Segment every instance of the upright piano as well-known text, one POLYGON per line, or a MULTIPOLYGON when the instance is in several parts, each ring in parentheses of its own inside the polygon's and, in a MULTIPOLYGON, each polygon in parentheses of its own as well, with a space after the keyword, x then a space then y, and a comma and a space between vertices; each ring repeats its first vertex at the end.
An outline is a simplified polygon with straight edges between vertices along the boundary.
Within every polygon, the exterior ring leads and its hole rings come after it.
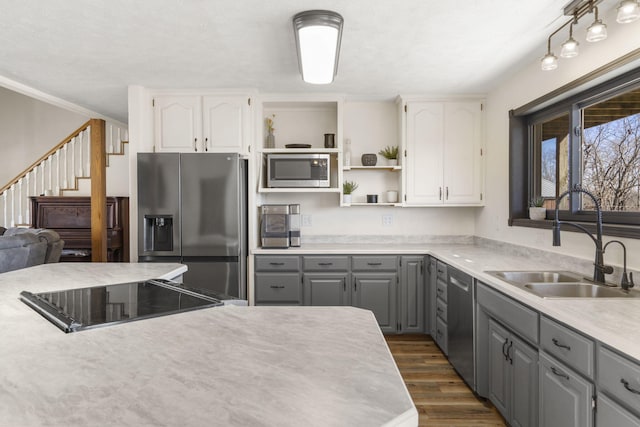
MULTIPOLYGON (((76 261, 83 262, 91 262, 91 202, 90 197, 62 196, 31 196, 31 223, 34 228, 45 228, 55 230, 65 242, 60 262, 76 261)), ((106 197, 107 248, 107 262, 129 262, 129 197, 106 197)))

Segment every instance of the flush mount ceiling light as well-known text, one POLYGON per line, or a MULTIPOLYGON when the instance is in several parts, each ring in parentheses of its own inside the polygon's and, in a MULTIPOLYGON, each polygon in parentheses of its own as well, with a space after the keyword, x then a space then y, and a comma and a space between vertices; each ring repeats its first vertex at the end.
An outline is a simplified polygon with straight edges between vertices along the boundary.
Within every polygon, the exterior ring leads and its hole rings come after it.
POLYGON ((341 40, 343 21, 342 16, 335 12, 324 10, 311 10, 296 14, 293 19, 293 24, 297 48, 299 69, 305 82, 315 84, 328 84, 332 82, 337 72, 338 60, 341 40))
POLYGON ((640 17, 640 5, 637 0, 622 0, 617 10, 617 16, 616 21, 622 24, 629 23, 639 19, 640 17))
MULTIPOLYGON (((551 38, 569 25, 569 38, 562 44, 560 57, 565 58, 571 58, 577 56, 579 43, 573 37, 573 26, 578 24, 579 20, 587 14, 594 14, 594 21, 587 29, 585 40, 589 42, 595 42, 603 40, 607 38, 607 27, 598 16, 598 10, 597 6, 603 0, 573 0, 564 7, 564 16, 572 16, 572 19, 566 22, 562 25, 549 36, 547 46, 547 54, 541 59, 541 69, 546 71, 556 69, 558 65, 557 59, 551 51, 551 38)), ((630 23, 640 18, 640 0, 621 0, 617 9, 617 22, 622 23, 630 23)))

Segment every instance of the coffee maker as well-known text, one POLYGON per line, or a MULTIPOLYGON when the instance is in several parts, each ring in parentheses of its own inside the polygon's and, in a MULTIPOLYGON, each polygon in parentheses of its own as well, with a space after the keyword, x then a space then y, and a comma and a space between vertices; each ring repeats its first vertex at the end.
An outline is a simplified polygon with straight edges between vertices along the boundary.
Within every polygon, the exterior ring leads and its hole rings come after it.
POLYGON ((301 242, 300 233, 300 204, 294 204, 290 205, 261 205, 261 242, 263 248, 287 248, 291 246, 300 246, 301 242))

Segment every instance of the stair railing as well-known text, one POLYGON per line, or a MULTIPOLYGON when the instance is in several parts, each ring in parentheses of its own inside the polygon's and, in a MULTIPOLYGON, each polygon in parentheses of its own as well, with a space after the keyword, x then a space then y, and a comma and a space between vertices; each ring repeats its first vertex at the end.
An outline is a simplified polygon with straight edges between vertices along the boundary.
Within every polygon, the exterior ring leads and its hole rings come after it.
MULTIPOLYGON (((79 179, 92 179, 91 196, 99 203, 106 198, 105 182, 106 178, 107 155, 124 155, 124 143, 128 142, 127 129, 116 123, 106 122, 101 119, 90 119, 42 156, 0 189, 0 224, 6 227, 31 226, 32 216, 29 197, 38 195, 51 196, 62 196, 71 191, 77 191, 79 179), (97 149, 92 159, 92 142, 97 149)), ((98 212, 97 216, 104 217, 103 212, 98 212)), ((98 250, 98 257, 102 256, 98 250)))

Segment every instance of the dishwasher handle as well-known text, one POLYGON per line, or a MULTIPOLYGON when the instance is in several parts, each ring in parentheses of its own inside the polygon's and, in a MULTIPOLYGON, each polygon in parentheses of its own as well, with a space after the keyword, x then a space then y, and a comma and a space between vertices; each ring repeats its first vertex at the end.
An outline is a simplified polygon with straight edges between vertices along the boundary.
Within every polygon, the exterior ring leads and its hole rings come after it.
POLYGON ((449 283, 461 289, 466 292, 470 291, 469 290, 469 283, 464 283, 459 280, 453 276, 451 274, 449 277, 449 283))

